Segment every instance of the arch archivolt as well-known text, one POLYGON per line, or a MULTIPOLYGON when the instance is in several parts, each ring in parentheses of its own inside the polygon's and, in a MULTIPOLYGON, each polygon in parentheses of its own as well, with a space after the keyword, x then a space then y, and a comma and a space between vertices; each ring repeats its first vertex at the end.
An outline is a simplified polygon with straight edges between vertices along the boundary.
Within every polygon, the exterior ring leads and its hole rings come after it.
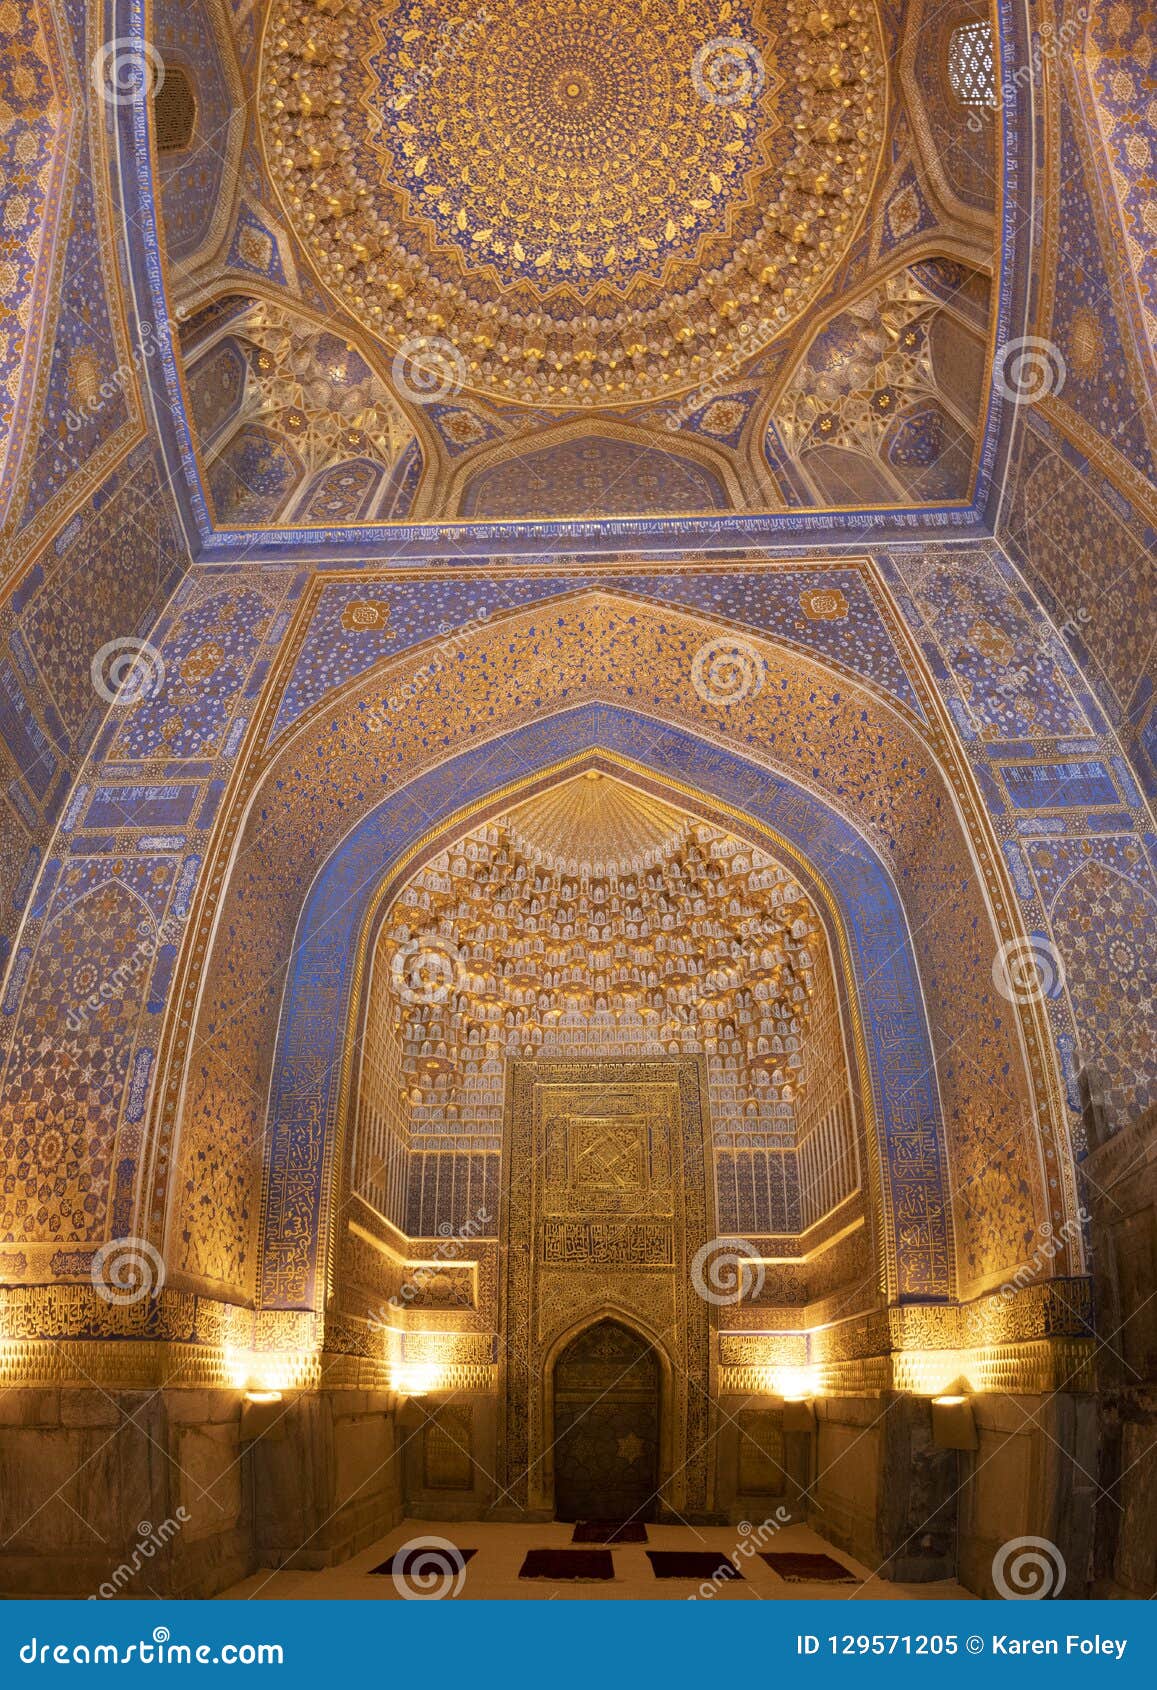
MULTIPOLYGON (((535 794, 586 771, 597 770, 629 780, 634 787, 691 809, 699 817, 758 847, 791 869, 820 913, 838 997, 838 1013, 849 1059, 849 1077, 861 1139, 871 1141, 871 1150, 858 1149, 871 1192, 872 1258, 875 1273, 896 1292, 895 1276, 886 1268, 893 1236, 891 1192, 880 1178, 885 1156, 878 1139, 873 1073, 859 1010, 856 968, 845 912, 821 875, 796 844, 753 816, 675 780, 670 771, 642 764, 592 742, 589 748, 560 763, 547 765, 456 811, 401 855, 383 880, 369 889, 365 910, 350 929, 350 982, 345 999, 345 1023, 350 1029, 342 1052, 335 1113, 337 1141, 330 1161, 332 1194, 326 1205, 331 1217, 342 1217, 352 1196, 352 1156, 341 1140, 352 1128, 354 1093, 369 1004, 368 980, 382 922, 400 887, 411 881, 424 863, 469 828, 474 830, 535 794)), ((324 1246, 328 1259, 325 1290, 330 1297, 340 1276, 343 1223, 331 1218, 324 1246)), ((282 1041, 286 1041, 294 1006, 288 1001, 282 1019, 282 1041)), ((299 927, 310 926, 308 907, 299 927)))
MULTIPOLYGON (((801 827, 814 809, 806 850, 834 842, 843 823, 842 867, 876 852, 900 900, 923 993, 934 1052, 967 1047, 967 1058, 939 1066, 943 1139, 955 1191, 968 1190, 969 1233, 954 1244, 958 1295, 998 1284, 1055 1197, 1057 1230, 1064 1224, 1064 1179, 1046 1183, 1043 1164, 1049 1155, 1048 1069, 1010 1007, 994 1001, 986 967, 966 968, 985 933, 984 959, 999 941, 990 908, 1006 921, 1000 881, 981 891, 969 833, 983 840, 987 828, 948 749, 867 688, 769 640, 747 640, 764 666, 758 690, 723 707, 700 699, 691 681, 692 660, 705 641, 728 635, 725 623, 593 590, 503 617, 462 635, 453 662, 436 669, 376 733, 373 725, 384 691, 405 694, 407 680, 430 668, 427 647, 385 661, 320 708, 262 760, 256 743, 276 710, 274 700, 253 727, 248 766, 237 779, 214 843, 197 928, 191 936, 184 992, 170 1012, 156 1140, 180 1119, 168 1236, 177 1282, 257 1293, 259 1214, 273 1202, 300 1222, 319 1187, 320 1164, 292 1170, 300 1191, 279 1190, 262 1162, 279 1018, 287 987, 302 979, 303 951, 293 943, 307 895, 323 886, 320 871, 386 792, 395 805, 365 884, 334 882, 320 911, 322 931, 356 895, 366 897, 413 838, 527 773, 529 746, 556 744, 559 710, 587 709, 586 749, 599 749, 616 704, 622 742, 610 748, 646 765, 664 734, 682 736, 685 784, 745 809, 773 787, 784 813, 801 827), (195 1257, 183 1249, 193 1173, 200 1203, 211 1210, 215 1190, 232 1213, 239 1190, 247 1193, 241 1236, 208 1236, 195 1257), (1032 1194, 1025 1213, 1009 1216, 1009 1185, 1032 1194), (984 1076, 983 1119, 978 1119, 977 1074, 984 1076), (454 759, 471 747, 476 755, 470 769, 454 759)), ((304 1052, 276 1080, 306 1096, 327 1067, 323 1056, 304 1052)), ((349 1001, 318 978, 313 1007, 317 1022, 349 1013, 349 1001)), ((320 1314, 318 1298, 304 1294, 281 1303, 320 1314)), ((898 1224, 915 1240, 923 1228, 907 1215, 898 1224)), ((864 903, 857 917, 870 925, 882 915, 864 903)), ((873 1058, 895 1072, 894 1052, 873 1058)))

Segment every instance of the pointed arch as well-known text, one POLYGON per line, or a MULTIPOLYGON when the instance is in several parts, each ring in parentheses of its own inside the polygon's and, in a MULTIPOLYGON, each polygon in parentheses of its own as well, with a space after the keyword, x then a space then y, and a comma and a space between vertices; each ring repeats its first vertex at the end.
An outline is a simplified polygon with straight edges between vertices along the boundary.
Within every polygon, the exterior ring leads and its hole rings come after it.
POLYGON ((394 887, 446 839, 594 759, 630 768, 681 802, 715 803, 731 825, 788 859, 833 918, 853 1009, 860 1004, 860 1086, 878 1135, 876 1195, 885 1236, 885 1273, 890 1293, 901 1300, 947 1300, 955 1288, 948 1166, 931 1042, 916 963, 898 891, 880 858, 840 814, 801 787, 768 779, 738 756, 723 757, 695 737, 626 712, 580 708, 553 716, 547 741, 536 724, 504 739, 500 763, 519 772, 503 780, 492 743, 461 754, 447 770, 419 777, 359 820, 321 868, 302 907, 283 1007, 266 1128, 267 1158, 260 1247, 261 1303, 268 1308, 323 1310, 333 1256, 333 1219, 341 1204, 342 1130, 351 1079, 349 1039, 377 916, 394 887), (649 741, 649 755, 639 763, 623 751, 649 741), (915 1168, 904 1165, 919 1144, 915 1168))
MULTIPOLYGON (((588 1312, 565 1328, 547 1337, 543 1345, 541 1407, 538 1435, 542 1458, 540 1465, 539 1484, 544 1505, 553 1510, 555 1495, 554 1421, 555 1413, 555 1375, 557 1363, 576 1340, 603 1323, 617 1324, 644 1342, 656 1357, 660 1379, 658 1475, 660 1496, 672 1507, 676 1499, 667 1493, 672 1488, 678 1488, 678 1475, 675 1470, 677 1384, 673 1363, 667 1345, 640 1315, 608 1300, 597 1310, 588 1312)), ((702 1380, 701 1385, 706 1391, 708 1382, 702 1380)))

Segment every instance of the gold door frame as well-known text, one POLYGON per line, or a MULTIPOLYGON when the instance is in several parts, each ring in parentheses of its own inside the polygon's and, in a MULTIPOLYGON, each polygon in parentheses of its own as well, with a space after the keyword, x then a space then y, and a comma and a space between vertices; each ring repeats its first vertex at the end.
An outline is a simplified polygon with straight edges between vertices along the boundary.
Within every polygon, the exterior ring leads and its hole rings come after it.
POLYGON ((709 1144, 705 1065, 701 1056, 510 1061, 507 1072, 501 1217, 502 1275, 500 1294, 501 1493, 512 1512, 553 1513, 553 1366, 563 1346, 598 1319, 616 1318, 654 1347, 661 1365, 660 1490, 662 1504, 683 1515, 710 1513, 714 1497, 712 1340, 716 1311, 693 1290, 690 1267, 694 1254, 715 1236, 714 1176, 709 1144), (607 1144, 630 1163, 623 1190, 597 1158, 607 1144))

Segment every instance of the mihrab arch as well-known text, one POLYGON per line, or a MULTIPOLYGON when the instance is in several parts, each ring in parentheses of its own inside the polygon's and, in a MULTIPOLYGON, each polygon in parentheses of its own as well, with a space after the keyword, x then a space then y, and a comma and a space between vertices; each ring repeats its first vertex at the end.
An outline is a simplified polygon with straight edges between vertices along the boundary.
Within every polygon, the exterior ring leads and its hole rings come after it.
MULTIPOLYGON (((323 1290, 317 1278, 338 1093, 328 1072, 351 1007, 350 950, 374 888, 430 829, 572 752, 607 750, 669 776, 794 841, 842 893, 861 986, 883 958, 889 985, 876 993, 878 1041, 871 1060, 892 1073, 898 1134, 934 1116, 932 1064, 939 1078, 941 1135, 936 1140, 935 1225, 901 1205, 902 1297, 969 1298, 1001 1284, 1026 1252, 1051 1200, 1058 1234, 1072 1205, 1070 1180, 1051 1140, 1049 1077, 1028 1010, 1008 1006, 991 985, 990 960, 1008 921, 994 852, 947 732, 814 659, 764 640, 742 640, 763 665, 761 686, 727 705, 704 702, 692 685, 692 660, 705 642, 733 637, 718 621, 593 590, 507 615, 464 632, 447 663, 421 646, 379 666, 309 713, 238 789, 202 920, 220 900, 199 997, 182 1109, 168 1243, 179 1282, 233 1296, 257 1291, 259 1239, 268 1305, 309 1318, 322 1312, 323 1290), (909 1042, 921 996, 931 1006, 924 1045, 909 1042), (301 933, 286 994, 276 968, 301 933), (190 1227, 192 1212, 213 1208, 215 1229, 190 1227), (278 1069, 277 1027, 284 995, 285 1064, 278 1069), (265 1214, 259 1223, 260 1166, 269 1170, 265 1214), (293 800, 303 779, 312 787, 307 814, 293 800), (955 1285, 946 1236, 955 1223, 955 1285)), ((890 1165, 894 1207, 901 1160, 890 1165)))
POLYGON ((740 832, 775 847, 782 840, 801 879, 817 881, 838 921, 840 951, 847 957, 850 990, 861 1006, 868 1043, 862 1078, 885 1148, 880 1157, 883 1229, 893 1240, 884 1276, 893 1296, 905 1301, 944 1301, 955 1292, 948 1169, 920 983, 899 900, 880 862, 837 812, 787 781, 777 781, 738 757, 721 758, 692 737, 628 712, 580 708, 552 718, 549 761, 535 767, 537 725, 508 736, 502 751, 524 778, 493 790, 494 747, 487 742, 386 800, 349 833, 313 883, 299 923, 282 1015, 267 1128, 267 1201, 263 1227, 261 1301, 266 1308, 322 1310, 325 1298, 324 1262, 332 1213, 341 1202, 338 1138, 343 1110, 343 1057, 382 887, 398 880, 394 864, 411 868, 438 843, 462 831, 466 818, 498 813, 530 790, 536 776, 558 777, 560 750, 569 771, 601 753, 614 758, 647 746, 652 783, 715 800, 740 832), (747 808, 736 817, 733 800, 745 793, 747 808), (317 1171, 307 1187, 299 1178, 303 1168, 317 1171))

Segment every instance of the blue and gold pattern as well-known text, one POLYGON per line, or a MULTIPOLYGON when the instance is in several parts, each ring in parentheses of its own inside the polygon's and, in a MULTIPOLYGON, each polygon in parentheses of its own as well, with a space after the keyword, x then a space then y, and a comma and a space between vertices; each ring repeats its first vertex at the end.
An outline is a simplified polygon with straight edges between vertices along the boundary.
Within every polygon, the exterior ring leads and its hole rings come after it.
MULTIPOLYGON (((578 523, 518 535, 541 552, 532 564, 441 558, 380 569, 381 534, 341 568, 283 532, 285 569, 262 553, 264 524, 300 517, 303 530, 426 511, 473 451, 540 445, 541 410, 485 407, 465 392, 404 424, 382 457, 359 443, 325 459, 310 454, 331 397, 282 435, 266 413, 241 415, 237 360, 209 373, 213 344, 246 340, 241 315, 307 306, 325 357, 352 348, 384 383, 396 332, 465 330, 466 386, 551 407, 552 424, 598 409, 660 429, 677 412, 689 446, 758 463, 768 417, 815 336, 809 375, 833 384, 858 354, 845 315, 880 286, 879 255, 897 241, 924 314, 987 334, 992 298, 991 200, 1027 208, 1032 183, 1000 173, 996 122, 975 139, 948 105, 922 125, 942 76, 939 23, 899 67, 905 130, 843 42, 844 98, 864 99, 863 190, 793 176, 792 122, 817 94, 832 31, 804 17, 862 12, 875 51, 876 7, 604 8, 626 30, 707 31, 760 44, 764 81, 748 104, 683 111, 708 171, 703 195, 679 175, 691 154, 674 146, 662 210, 650 174, 607 182, 601 208, 633 232, 592 247, 560 197, 550 245, 510 236, 536 186, 512 153, 505 213, 493 130, 481 148, 494 174, 473 180, 458 109, 427 143, 403 125, 450 98, 444 11, 414 0, 407 104, 381 54, 403 13, 369 9, 361 59, 289 53, 300 163, 279 178, 280 209, 252 156, 227 219, 209 158, 150 175, 146 117, 103 112, 71 129, 39 7, 0 11, 27 75, 6 85, 10 179, 26 198, 6 226, 2 371, 14 588, 0 625, 0 807, 15 847, 0 864, 5 950, 2 1010, 5 1277, 62 1293, 51 1318, 64 1324, 100 1241, 131 1229, 168 1241, 173 1263, 202 1294, 253 1297, 264 1236, 273 1301, 322 1303, 308 1267, 324 1250, 325 1145, 335 1142, 317 1062, 346 1029, 341 957, 284 982, 310 885, 357 904, 414 842, 473 797, 484 806, 570 752, 631 757, 642 780, 671 777, 781 832, 838 896, 857 975, 890 944, 899 961, 863 1002, 893 1293, 924 1302, 994 1285, 1028 1256, 1038 1225, 1075 1214, 1078 1067, 1101 1072, 1110 1131, 1129 1122, 1154 1094, 1145 1014, 1157 904, 1152 821, 1137 786, 1154 780, 1152 433, 1145 381, 1152 256, 1142 70, 1151 23, 1128 6, 1099 8, 1078 74, 1043 78, 1046 236, 1066 219, 1071 239, 1031 304, 1067 359, 1067 387, 1019 416, 1001 528, 964 546, 899 548, 875 564, 832 555, 821 515, 783 563, 726 550, 743 530, 713 519, 694 554, 659 520, 660 485, 625 543, 663 561, 568 566, 556 556, 578 523), (166 347, 138 361, 123 342, 129 268, 159 336, 179 303, 198 305, 190 392, 217 460, 219 496, 241 532, 173 589, 206 530, 169 496, 181 458, 139 443, 138 382, 166 379, 161 426, 185 401, 166 347), (302 111, 338 75, 362 114, 378 215, 369 244, 302 111), (158 230, 117 247, 109 223, 105 137, 134 135, 124 181, 166 217, 173 258, 199 251, 200 276, 162 269, 158 230), (1057 946, 1065 976, 1029 1011, 1008 1004, 988 972, 996 943, 1028 932, 1057 946), (695 692, 690 665, 703 641, 754 642, 763 662, 759 693, 724 712, 695 692), (148 697, 111 706, 92 689, 93 654, 119 637, 149 638, 165 670, 148 697), (773 166, 795 188, 776 255, 752 246, 773 166), (293 1060, 277 1070, 277 1154, 262 1151, 279 1016, 292 1003, 293 1060), (763 364, 738 327, 763 302, 786 305, 763 364), (63 277, 34 336, 52 245, 63 277), (375 844, 352 874, 341 839, 375 844), (396 685, 417 685, 413 708, 390 710, 396 685), (313 191, 338 201, 307 223, 313 191), (887 127, 887 182, 874 181, 887 127)), ((557 5, 559 23, 497 65, 475 45, 466 77, 477 118, 528 98, 596 138, 662 95, 676 63, 573 67, 586 8, 557 5)), ((915 476, 943 460, 949 383, 866 383, 862 421, 883 470, 915 476)), ((90 75, 92 9, 70 0, 75 88, 90 75)), ((340 45, 346 20, 311 6, 317 42, 340 45)), ((243 8, 236 50, 253 73, 254 11, 243 8)), ((209 66, 197 93, 207 125, 222 108, 209 66)), ((434 545, 416 523, 387 544, 434 545)), ((845 428, 849 387, 827 409, 845 428)), ((885 7, 889 32, 915 9, 885 7)))
POLYGON ((883 128, 881 45, 875 7, 836 3, 819 12, 799 0, 737 4, 557 0, 534 8, 504 0, 460 17, 430 0, 330 19, 299 0, 271 8, 266 30, 261 125, 266 155, 288 216, 322 277, 341 300, 392 349, 413 334, 449 336, 461 352, 467 386, 502 398, 584 407, 675 393, 707 379, 723 360, 760 351, 814 298, 864 210, 876 169, 883 128), (741 348, 732 319, 747 311, 751 341, 741 348))
POLYGON ((378 83, 361 98, 383 129, 379 144, 389 152, 388 179, 406 193, 408 216, 430 221, 430 245, 454 245, 468 269, 490 263, 506 286, 522 279, 545 298, 564 282, 583 300, 604 284, 623 295, 638 274, 661 284, 674 261, 695 262, 702 238, 720 233, 734 213, 751 209, 755 172, 769 162, 782 165, 801 91, 786 85, 778 61, 787 44, 769 25, 774 9, 731 4, 724 27, 717 4, 696 0, 673 9, 659 0, 558 3, 532 17, 517 0, 496 0, 477 13, 452 20, 435 0, 419 0, 382 20, 371 16, 371 38, 382 42, 368 57, 378 83), (693 77, 694 55, 724 31, 759 53, 763 84, 734 104, 704 99, 693 77), (556 173, 546 162, 561 148, 567 169, 556 173))
POLYGON ((5 8, 0 15, 0 108, 5 116, 0 134, 0 173, 3 177, 4 266, 0 316, 0 518, 2 522, 12 488, 21 435, 28 421, 29 405, 22 388, 35 380, 37 332, 44 327, 47 282, 55 228, 61 209, 61 179, 66 169, 69 105, 64 70, 51 11, 39 5, 5 8))

